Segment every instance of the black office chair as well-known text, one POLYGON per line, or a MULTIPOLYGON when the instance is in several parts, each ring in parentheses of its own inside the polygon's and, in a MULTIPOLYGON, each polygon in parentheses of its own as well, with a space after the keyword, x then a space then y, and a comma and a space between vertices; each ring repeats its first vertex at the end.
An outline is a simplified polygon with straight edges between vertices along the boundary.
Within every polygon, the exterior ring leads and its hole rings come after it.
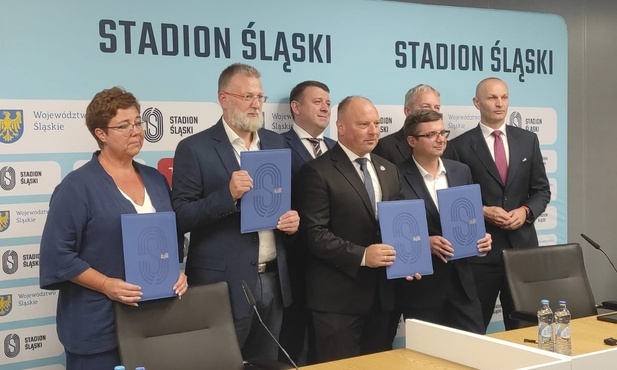
MULTIPOLYGON (((127 369, 133 369, 138 366, 143 366, 148 370, 168 370, 175 369, 190 370, 219 369, 241 370, 247 368, 256 368, 249 364, 244 364, 235 331, 227 284, 223 282, 213 284, 197 286, 191 286, 181 299, 173 298, 141 302, 138 307, 128 306, 115 301, 116 328, 119 350, 122 363, 127 369)), ((276 362, 264 361, 268 368, 289 368, 289 365, 276 362)), ((257 364, 258 360, 251 360, 255 365, 262 369, 263 364, 257 364)))
POLYGON ((536 313, 539 308, 541 299, 548 299, 553 309, 557 308, 558 300, 565 300, 573 319, 597 314, 596 305, 586 271, 581 246, 577 243, 572 243, 536 248, 514 249, 503 250, 503 256, 506 278, 512 297, 514 312, 509 316, 518 322, 518 327, 525 327, 538 324, 536 313))

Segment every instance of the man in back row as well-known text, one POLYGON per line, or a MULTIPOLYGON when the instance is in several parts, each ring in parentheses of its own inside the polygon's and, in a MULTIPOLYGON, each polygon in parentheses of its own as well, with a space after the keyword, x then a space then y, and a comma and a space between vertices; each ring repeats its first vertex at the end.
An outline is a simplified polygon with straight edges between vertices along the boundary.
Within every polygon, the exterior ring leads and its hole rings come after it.
MULTIPOLYGON (((319 156, 334 147, 335 141, 323 135, 324 130, 329 126, 331 111, 331 103, 328 86, 320 82, 308 80, 300 83, 291 90, 289 99, 290 103, 290 109, 294 122, 290 130, 282 134, 286 142, 286 146, 291 149, 292 161, 292 173, 295 175, 303 164, 319 156)), ((315 337, 310 313, 306 305, 306 284, 305 280, 307 252, 300 239, 296 238, 293 242, 293 246, 287 249, 287 257, 293 300, 292 304, 285 308, 280 337, 281 344, 295 362, 299 361, 306 333, 307 347, 306 361, 308 365, 315 362, 315 337)), ((286 357, 283 353, 279 353, 279 359, 286 361, 286 357)))
POLYGON ((533 221, 545 211, 550 198, 550 190, 537 135, 526 130, 505 124, 509 103, 508 87, 504 81, 495 77, 482 80, 477 86, 473 104, 480 112, 481 120, 477 127, 466 132, 451 141, 451 145, 455 147, 461 161, 470 167, 474 182, 481 185, 487 232, 493 236, 493 250, 484 258, 474 258, 471 263, 482 307, 485 328, 490 323, 498 293, 500 295, 504 322, 506 329, 515 328, 515 323, 508 317, 512 310, 511 296, 507 287, 502 257, 502 250, 508 248, 528 248, 537 247, 539 243, 533 221))
MULTIPOLYGON (((414 110, 423 109, 430 109, 440 113, 441 105, 439 91, 430 85, 423 84, 419 84, 408 91, 405 96, 404 109, 404 113, 406 117, 414 110)), ((407 138, 404 131, 404 126, 399 131, 381 139, 375 148, 374 153, 386 159, 395 164, 398 164, 405 161, 411 157, 411 149, 407 142, 407 138)), ((447 144, 441 158, 458 160, 458 156, 453 146, 447 144)))

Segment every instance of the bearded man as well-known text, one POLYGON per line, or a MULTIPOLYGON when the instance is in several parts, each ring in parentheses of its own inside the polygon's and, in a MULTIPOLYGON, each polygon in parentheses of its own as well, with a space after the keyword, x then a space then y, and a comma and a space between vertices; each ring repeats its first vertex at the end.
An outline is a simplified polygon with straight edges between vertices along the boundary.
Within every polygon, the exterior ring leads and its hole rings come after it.
POLYGON ((213 127, 182 140, 176 150, 174 160, 172 202, 175 211, 179 230, 184 233, 191 233, 186 269, 189 285, 206 284, 222 281, 227 282, 230 292, 236 331, 243 358, 265 357, 274 360, 278 358, 278 348, 259 323, 243 293, 241 282, 246 281, 255 296, 257 306, 267 327, 277 336, 280 330, 283 308, 292 302, 283 240, 285 236, 297 233, 300 218, 295 210, 287 211, 279 220, 277 229, 240 234, 240 204, 243 194, 253 187, 253 181, 247 172, 240 169, 240 152, 247 151, 285 148, 285 140, 278 134, 262 128, 262 108, 267 98, 264 94, 260 80, 260 74, 253 66, 237 63, 229 66, 220 75, 218 85, 218 99, 223 111, 222 117, 213 127))

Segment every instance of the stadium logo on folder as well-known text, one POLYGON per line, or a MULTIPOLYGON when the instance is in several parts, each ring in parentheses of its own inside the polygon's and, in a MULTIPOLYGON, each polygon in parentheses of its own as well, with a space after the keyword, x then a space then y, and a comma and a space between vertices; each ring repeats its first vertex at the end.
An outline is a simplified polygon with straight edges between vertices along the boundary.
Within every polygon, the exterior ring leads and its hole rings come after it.
POLYGON ((160 229, 153 227, 148 227, 139 235, 137 244, 139 261, 139 272, 144 281, 149 284, 156 285, 161 283, 165 280, 169 273, 169 247, 167 244, 165 235, 160 229))
POLYGON ((282 204, 282 194, 283 178, 279 168, 272 164, 264 164, 257 169, 254 176, 254 190, 256 190, 255 202, 254 204, 256 213, 263 217, 269 217, 273 215, 278 211, 282 204))
POLYGON ((401 213, 394 218, 393 223, 393 231, 394 237, 400 240, 394 243, 393 247, 394 247, 397 253, 397 257, 407 264, 415 263, 421 257, 421 245, 420 228, 417 220, 411 213, 401 213))
POLYGON ((24 130, 23 119, 23 110, 0 110, 0 143, 5 143, 9 144, 17 141, 22 135, 24 130))
POLYGON ((451 214, 451 219, 454 225, 453 231, 456 242, 462 245, 466 245, 475 244, 475 238, 477 234, 477 222, 474 216, 476 213, 473 203, 467 199, 463 198, 458 198, 452 205, 450 210, 451 214), (469 219, 469 222, 464 221, 469 219))

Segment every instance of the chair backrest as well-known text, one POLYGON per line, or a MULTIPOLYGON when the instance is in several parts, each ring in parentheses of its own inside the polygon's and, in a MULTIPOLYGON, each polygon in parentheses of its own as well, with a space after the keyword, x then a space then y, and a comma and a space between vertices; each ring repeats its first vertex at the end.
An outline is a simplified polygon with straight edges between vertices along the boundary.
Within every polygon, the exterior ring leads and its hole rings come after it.
MULTIPOLYGON (((509 249, 503 251, 503 256, 506 277, 512 297, 514 310, 536 313, 539 308, 541 299, 548 299, 553 310, 557 309, 559 300, 565 300, 573 319, 597 314, 594 297, 588 279, 583 258, 582 249, 578 243, 571 243, 537 248, 509 249)), ((519 323, 521 327, 530 325, 519 323)))
POLYGON ((156 300, 139 303, 138 307, 128 306, 115 302, 116 328, 121 361, 127 369, 133 369, 138 366, 143 366, 148 370, 159 370, 181 369, 185 370, 222 369, 244 369, 243 361, 234 327, 227 283, 221 282, 215 284, 196 286, 191 286, 181 299, 173 298, 156 300))

